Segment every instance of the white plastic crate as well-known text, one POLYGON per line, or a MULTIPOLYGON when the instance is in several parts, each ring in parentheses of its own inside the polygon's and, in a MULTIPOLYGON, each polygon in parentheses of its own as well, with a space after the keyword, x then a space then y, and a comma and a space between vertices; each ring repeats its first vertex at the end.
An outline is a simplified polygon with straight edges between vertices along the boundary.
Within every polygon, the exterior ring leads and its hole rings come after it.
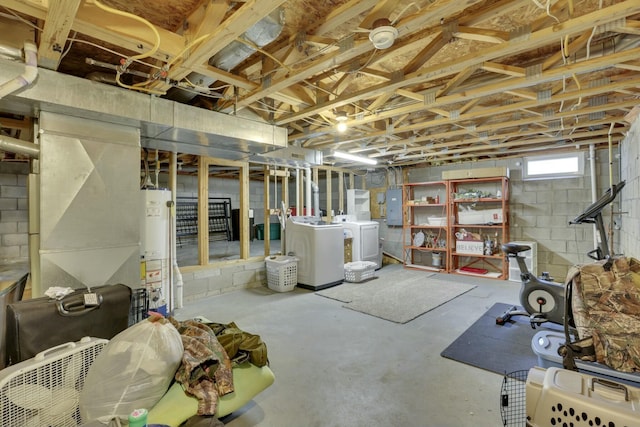
POLYGON ((348 282, 353 282, 357 283, 374 277, 375 269, 377 265, 375 262, 367 261, 356 261, 354 262, 347 263, 344 265, 345 275, 345 280, 348 282))
POLYGON ((270 256, 265 258, 267 275, 267 284, 269 289, 279 292, 285 292, 292 291, 295 287, 297 283, 297 266, 298 258, 290 256, 270 256))

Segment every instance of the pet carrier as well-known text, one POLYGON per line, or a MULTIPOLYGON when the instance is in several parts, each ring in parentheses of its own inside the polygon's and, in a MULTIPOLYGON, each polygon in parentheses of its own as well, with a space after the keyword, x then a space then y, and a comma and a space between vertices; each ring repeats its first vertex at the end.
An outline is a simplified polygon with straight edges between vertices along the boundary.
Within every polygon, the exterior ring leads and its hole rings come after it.
POLYGON ((640 388, 634 387, 573 371, 556 368, 545 369, 536 367, 529 371, 526 387, 526 404, 527 426, 535 427, 550 426, 566 426, 581 427, 604 426, 637 426, 640 418, 640 388))

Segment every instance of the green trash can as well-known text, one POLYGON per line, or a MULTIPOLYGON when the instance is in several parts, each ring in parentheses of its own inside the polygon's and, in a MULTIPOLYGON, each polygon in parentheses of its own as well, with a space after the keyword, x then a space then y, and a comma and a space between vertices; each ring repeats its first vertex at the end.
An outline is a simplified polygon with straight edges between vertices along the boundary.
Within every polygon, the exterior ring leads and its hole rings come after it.
POLYGON ((280 240, 281 228, 279 223, 271 223, 270 226, 270 240, 280 240))
MULTIPOLYGON (((280 231, 280 223, 270 223, 270 240, 279 240, 281 232, 280 231)), ((264 240, 264 224, 258 224, 255 226, 256 230, 256 240, 264 240)))

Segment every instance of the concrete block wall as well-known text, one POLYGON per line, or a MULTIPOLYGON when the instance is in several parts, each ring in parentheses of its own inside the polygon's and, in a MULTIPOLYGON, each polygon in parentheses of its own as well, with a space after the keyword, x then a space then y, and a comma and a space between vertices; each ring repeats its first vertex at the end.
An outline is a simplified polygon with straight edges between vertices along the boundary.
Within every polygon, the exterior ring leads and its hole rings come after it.
POLYGON ((640 120, 636 120, 633 124, 629 132, 620 145, 620 157, 622 160, 621 175, 622 179, 626 180, 626 185, 620 195, 621 202, 619 210, 623 213, 620 218, 620 225, 621 229, 618 235, 621 247, 625 249, 625 255, 634 257, 640 260, 640 142, 640 120))
MULTIPOLYGON (((538 243, 538 272, 547 271, 558 280, 564 280, 569 267, 574 264, 592 262, 585 254, 594 249, 593 226, 588 224, 569 225, 569 221, 574 218, 591 204, 590 172, 586 158, 585 177, 557 180, 522 181, 522 157, 498 161, 487 161, 435 167, 416 167, 407 171, 408 182, 424 182, 441 180, 443 171, 454 169, 468 169, 494 167, 508 167, 510 171, 510 241, 534 241, 538 243)), ((402 227, 389 227, 381 220, 380 236, 384 238, 383 245, 384 250, 399 258, 403 257, 402 227)), ((601 150, 596 153, 596 180, 598 198, 609 186, 608 150, 601 150)), ((620 166, 618 157, 613 162, 614 182, 618 180, 620 166)), ((368 188, 375 188, 375 181, 368 179, 368 188)), ((620 232, 614 236, 614 242, 620 243, 620 232)), ((608 214, 604 221, 608 223, 608 214)))
POLYGON ((184 285, 183 290, 183 302, 187 303, 196 301, 202 298, 242 289, 255 288, 266 286, 266 275, 265 264, 262 260, 257 262, 235 263, 227 264, 221 267, 212 268, 206 267, 186 267, 181 270, 184 285))
POLYGON ((24 262, 29 259, 28 240, 28 206, 27 179, 29 171, 29 163, 0 162, 0 262, 7 263, 19 261, 24 262))

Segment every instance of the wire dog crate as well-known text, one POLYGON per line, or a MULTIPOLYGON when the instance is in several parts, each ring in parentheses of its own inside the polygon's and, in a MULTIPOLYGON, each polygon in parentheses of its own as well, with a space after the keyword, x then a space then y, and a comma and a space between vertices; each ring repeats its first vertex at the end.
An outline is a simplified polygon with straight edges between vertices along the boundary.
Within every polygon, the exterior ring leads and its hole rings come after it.
POLYGON ((520 370, 506 374, 503 378, 500 397, 500 411, 504 427, 526 427, 526 382, 528 374, 528 370, 520 370))

